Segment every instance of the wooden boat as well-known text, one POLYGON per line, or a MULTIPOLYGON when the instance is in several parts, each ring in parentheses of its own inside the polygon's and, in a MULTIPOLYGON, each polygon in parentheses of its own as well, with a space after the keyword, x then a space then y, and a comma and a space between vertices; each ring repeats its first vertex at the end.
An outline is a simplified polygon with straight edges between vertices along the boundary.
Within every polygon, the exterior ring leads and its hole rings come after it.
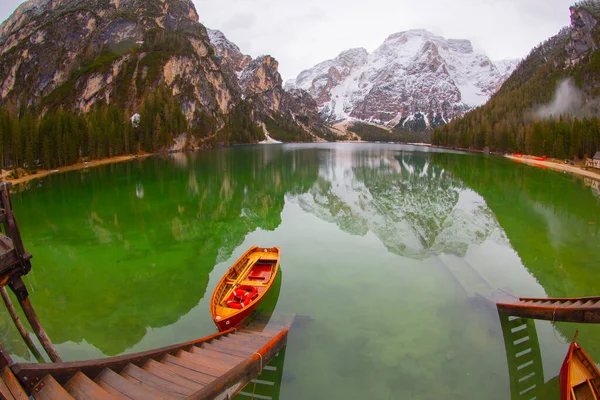
POLYGON ((596 365, 587 353, 576 341, 577 333, 576 333, 568 351, 560 371, 559 378, 561 394, 561 400, 596 400, 600 399, 600 372, 596 365))
POLYGON ((211 311, 212 317, 219 330, 222 331, 236 326, 251 314, 253 310, 257 307, 273 284, 279 268, 280 251, 278 247, 268 248, 261 248, 254 246, 241 256, 226 273, 216 287, 211 300, 211 311))

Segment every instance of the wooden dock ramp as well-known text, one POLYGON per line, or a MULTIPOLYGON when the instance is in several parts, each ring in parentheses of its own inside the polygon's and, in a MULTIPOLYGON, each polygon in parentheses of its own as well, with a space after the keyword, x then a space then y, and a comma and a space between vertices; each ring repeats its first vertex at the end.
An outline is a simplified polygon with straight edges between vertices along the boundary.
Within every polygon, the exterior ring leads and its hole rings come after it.
POLYGON ((577 298, 519 298, 512 302, 496 302, 498 310, 505 314, 527 318, 553 321, 558 322, 591 323, 600 323, 600 297, 581 297, 577 298))
POLYGON ((244 328, 233 329, 194 341, 139 353, 89 361, 42 364, 19 363, 4 367, 0 387, 0 393, 9 399, 28 399, 30 394, 35 399, 45 400, 56 399, 212 399, 230 399, 259 374, 286 344, 288 332, 293 318, 286 317, 281 319, 266 321, 256 320, 244 328))

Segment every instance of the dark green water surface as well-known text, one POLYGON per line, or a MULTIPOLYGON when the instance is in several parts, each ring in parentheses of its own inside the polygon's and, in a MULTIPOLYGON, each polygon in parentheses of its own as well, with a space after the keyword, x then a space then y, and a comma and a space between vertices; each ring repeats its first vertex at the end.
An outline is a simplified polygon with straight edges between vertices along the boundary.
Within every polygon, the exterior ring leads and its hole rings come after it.
MULTIPOLYGON (((282 399, 492 399, 523 398, 511 383, 515 354, 507 356, 500 317, 481 295, 504 290, 523 297, 600 295, 600 199, 590 182, 562 174, 513 163, 500 157, 442 152, 412 146, 365 144, 250 146, 152 158, 49 176, 12 195, 26 249, 34 255, 32 271, 25 280, 40 319, 64 360, 79 360, 130 353, 202 337, 215 332, 208 305, 214 287, 229 266, 250 246, 280 246, 282 279, 275 313, 298 313, 305 317, 290 334, 280 392, 282 399)), ((558 398, 556 378, 570 339, 577 328, 580 342, 596 360, 600 360, 600 329, 593 325, 530 323, 540 343, 534 348, 538 384, 531 392, 539 398, 558 398)), ((34 362, 5 311, 0 309, 0 338, 16 359, 34 362)))

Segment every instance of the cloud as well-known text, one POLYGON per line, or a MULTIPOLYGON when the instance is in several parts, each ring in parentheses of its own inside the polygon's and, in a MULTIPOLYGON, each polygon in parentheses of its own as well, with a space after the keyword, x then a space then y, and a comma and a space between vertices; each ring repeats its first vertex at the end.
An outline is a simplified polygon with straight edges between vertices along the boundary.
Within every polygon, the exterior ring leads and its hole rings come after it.
MULTIPOLYGON (((293 78, 302 70, 335 56, 342 51, 350 48, 363 47, 372 52, 390 34, 414 28, 424 28, 447 38, 468 39, 493 59, 520 58, 528 54, 531 49, 559 31, 561 27, 569 24, 569 7, 574 0, 419 0, 417 8, 413 0, 313 0, 194 0, 202 24, 213 29, 219 29, 245 53, 255 56, 269 53, 278 59, 284 79, 293 78)), ((0 0, 0 20, 5 20, 22 1, 16 0, 0 0)))
POLYGON ((542 119, 557 118, 560 116, 570 116, 583 117, 597 114, 597 108, 599 103, 598 99, 591 100, 586 102, 583 91, 576 87, 571 77, 559 82, 553 99, 550 103, 537 107, 534 112, 535 119, 542 119))
POLYGON ((255 24, 257 19, 256 15, 248 12, 244 12, 242 13, 234 14, 228 21, 223 24, 223 29, 227 31, 242 30, 246 31, 252 29, 255 24))

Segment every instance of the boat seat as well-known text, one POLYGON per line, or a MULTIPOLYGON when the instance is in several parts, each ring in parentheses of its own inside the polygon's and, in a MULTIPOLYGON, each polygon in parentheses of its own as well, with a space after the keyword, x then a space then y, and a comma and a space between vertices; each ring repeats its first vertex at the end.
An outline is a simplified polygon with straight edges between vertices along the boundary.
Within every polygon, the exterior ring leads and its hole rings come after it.
POLYGON ((590 382, 586 381, 578 385, 573 388, 573 392, 575 395, 575 399, 580 400, 597 400, 596 396, 590 382))
POLYGON ((259 287, 263 286, 267 286, 267 282, 260 282, 253 280, 244 280, 239 283, 239 285, 250 286, 259 287))
POLYGON ((270 278, 272 271, 272 265, 256 264, 249 273, 246 278, 253 281, 266 281, 270 278))

